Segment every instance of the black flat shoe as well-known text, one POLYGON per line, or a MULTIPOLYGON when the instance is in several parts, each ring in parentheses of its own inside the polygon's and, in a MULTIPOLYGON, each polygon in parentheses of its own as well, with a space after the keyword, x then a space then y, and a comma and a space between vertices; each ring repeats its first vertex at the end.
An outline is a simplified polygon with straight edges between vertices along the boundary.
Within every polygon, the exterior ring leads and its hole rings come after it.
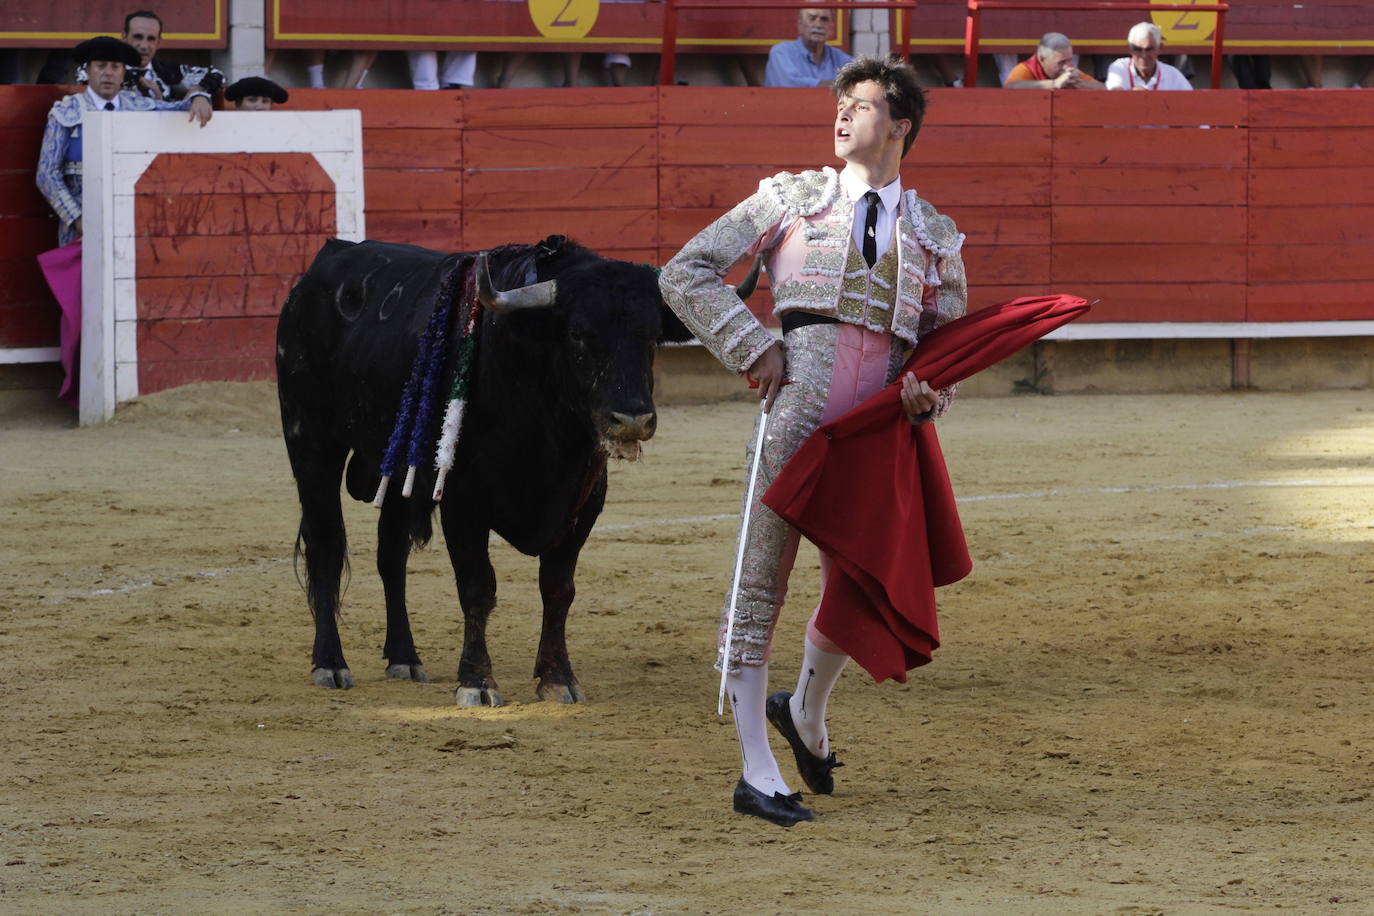
POLYGON ((832 794, 834 789, 833 769, 845 765, 837 760, 834 751, 825 758, 818 757, 811 752, 797 732, 790 710, 791 692, 780 691, 767 698, 765 710, 768 720, 788 742, 793 752, 797 768, 804 782, 811 791, 818 794, 832 794))
POLYGON ((741 777, 734 791, 733 802, 733 810, 737 813, 755 816, 787 828, 800 821, 808 821, 814 818, 814 814, 800 803, 801 792, 785 795, 776 792, 769 796, 750 785, 741 777))

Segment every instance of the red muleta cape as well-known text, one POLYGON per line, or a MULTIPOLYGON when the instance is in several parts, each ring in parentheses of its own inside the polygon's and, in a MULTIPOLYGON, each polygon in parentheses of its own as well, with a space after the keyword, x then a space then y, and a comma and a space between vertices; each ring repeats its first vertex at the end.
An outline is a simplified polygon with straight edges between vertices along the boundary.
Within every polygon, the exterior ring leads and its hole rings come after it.
MULTIPOLYGON (((934 587, 954 583, 968 574, 972 567, 934 423, 910 425, 900 403, 900 379, 809 437, 787 463, 763 497, 764 503, 830 556, 834 563, 821 602, 816 626, 880 682, 889 678, 905 683, 907 671, 929 662, 939 644, 934 587)), ((921 341, 904 368, 937 389, 956 383, 1001 360, 1089 310, 1088 302, 1076 296, 1024 297, 974 312, 938 328, 921 341)))

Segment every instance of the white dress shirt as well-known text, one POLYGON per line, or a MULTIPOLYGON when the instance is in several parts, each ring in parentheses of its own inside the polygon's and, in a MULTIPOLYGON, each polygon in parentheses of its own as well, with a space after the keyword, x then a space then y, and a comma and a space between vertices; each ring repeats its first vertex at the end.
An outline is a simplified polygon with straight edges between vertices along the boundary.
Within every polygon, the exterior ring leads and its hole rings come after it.
POLYGON ((898 206, 902 193, 900 176, 882 188, 872 188, 848 165, 840 172, 839 178, 842 191, 854 205, 854 218, 851 231, 852 237, 858 250, 863 251, 863 235, 869 205, 863 198, 870 191, 876 191, 880 198, 880 211, 878 215, 876 229, 876 256, 880 259, 890 247, 895 227, 898 206))
POLYGON ((1131 57, 1125 57, 1115 60, 1110 64, 1105 85, 1108 90, 1132 90, 1141 87, 1151 90, 1192 90, 1192 85, 1179 69, 1162 61, 1157 62, 1155 74, 1148 81, 1133 69, 1131 57))
POLYGON ((107 103, 113 103, 115 111, 120 110, 121 106, 121 102, 118 92, 113 99, 107 100, 99 96, 88 86, 85 92, 89 104, 98 110, 104 110, 107 103))

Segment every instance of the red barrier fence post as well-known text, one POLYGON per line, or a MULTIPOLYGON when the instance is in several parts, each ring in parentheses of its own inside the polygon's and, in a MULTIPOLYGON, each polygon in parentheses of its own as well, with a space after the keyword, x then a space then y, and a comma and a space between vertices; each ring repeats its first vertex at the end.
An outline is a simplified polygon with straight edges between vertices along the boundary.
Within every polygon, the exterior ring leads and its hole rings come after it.
POLYGON ((883 9, 909 12, 902 19, 900 46, 903 59, 907 59, 910 51, 911 15, 917 7, 917 0, 815 0, 727 0, 720 2, 713 0, 665 0, 664 20, 659 85, 672 85, 675 77, 675 60, 678 28, 677 15, 679 10, 691 9, 883 9))
POLYGON ((1196 12, 1214 12, 1218 14, 1213 36, 1211 88, 1220 89, 1225 17, 1230 5, 1225 2, 1206 4, 1147 2, 1048 2, 1044 0, 967 0, 965 47, 966 66, 964 86, 968 88, 976 88, 977 64, 981 25, 980 14, 982 10, 1063 11, 1105 11, 1128 10, 1153 11, 1180 9, 1196 12))

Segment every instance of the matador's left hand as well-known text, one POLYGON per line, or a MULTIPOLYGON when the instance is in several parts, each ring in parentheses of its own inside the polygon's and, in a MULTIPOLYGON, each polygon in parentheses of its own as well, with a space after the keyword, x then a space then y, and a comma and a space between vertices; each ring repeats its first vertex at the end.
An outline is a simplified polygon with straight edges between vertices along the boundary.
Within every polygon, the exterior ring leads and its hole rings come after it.
POLYGON ((213 112, 213 108, 209 100, 204 96, 197 96, 192 101, 189 111, 190 112, 188 120, 198 122, 200 127, 204 128, 212 118, 213 112))
POLYGON ((927 382, 917 380, 913 374, 909 372, 902 377, 901 401, 910 423, 917 424, 924 421, 937 404, 937 395, 927 382))

